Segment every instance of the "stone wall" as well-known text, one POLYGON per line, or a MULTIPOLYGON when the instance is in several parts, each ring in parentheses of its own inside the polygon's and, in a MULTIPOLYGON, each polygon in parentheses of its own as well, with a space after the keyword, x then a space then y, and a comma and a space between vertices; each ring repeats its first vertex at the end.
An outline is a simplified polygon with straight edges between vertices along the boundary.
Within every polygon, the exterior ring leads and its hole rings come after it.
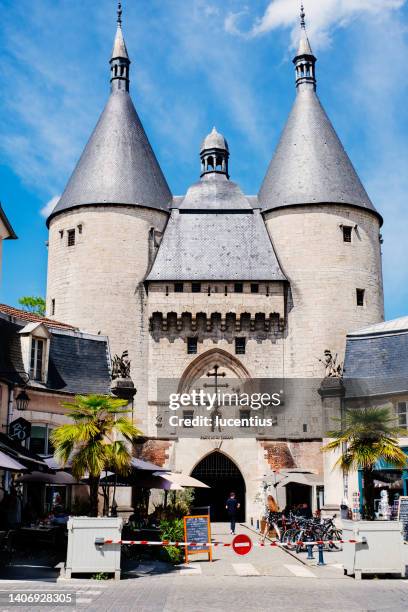
POLYGON ((131 375, 137 391, 136 401, 141 410, 146 411, 148 333, 147 298, 143 282, 151 264, 155 249, 152 228, 159 232, 163 232, 167 219, 166 212, 139 207, 98 206, 69 211, 55 217, 50 224, 47 293, 47 314, 52 318, 75 325, 88 332, 99 333, 109 336, 111 354, 119 353, 128 348, 131 361, 131 375), (74 246, 67 246, 67 233, 69 229, 76 229, 76 241, 74 246), (55 300, 55 311, 52 315, 52 300, 55 300))
POLYGON ((384 314, 381 257, 379 236, 380 228, 378 218, 371 212, 344 205, 317 205, 288 207, 266 213, 266 223, 281 265, 290 282, 291 298, 288 308, 288 337, 285 347, 285 371, 287 376, 323 378, 324 370, 317 358, 322 358, 325 349, 329 349, 343 360, 346 333, 383 320, 384 314), (343 241, 342 225, 352 226, 352 242, 348 243, 343 241), (356 306, 356 288, 365 290, 365 306, 356 306))

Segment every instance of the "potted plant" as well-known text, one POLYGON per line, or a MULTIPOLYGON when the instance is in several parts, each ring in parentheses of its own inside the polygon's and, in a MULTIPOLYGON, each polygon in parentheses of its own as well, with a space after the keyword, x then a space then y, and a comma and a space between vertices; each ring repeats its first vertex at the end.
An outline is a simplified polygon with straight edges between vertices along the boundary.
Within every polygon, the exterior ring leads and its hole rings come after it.
POLYGON ((326 433, 332 440, 321 449, 326 452, 340 451, 340 456, 334 465, 347 473, 353 470, 361 470, 363 478, 363 521, 343 521, 343 539, 359 539, 362 543, 344 545, 344 562, 345 572, 355 573, 356 577, 361 577, 362 573, 406 572, 403 562, 403 551, 402 525, 396 521, 374 521, 374 472, 377 462, 382 460, 395 467, 401 469, 407 466, 407 457, 398 444, 398 436, 407 433, 396 425, 395 418, 386 407, 347 408, 342 419, 335 419, 342 422, 341 428, 326 433))
POLYGON ((117 578, 120 573, 120 544, 104 548, 95 546, 95 538, 120 539, 121 535, 122 520, 116 517, 98 517, 98 500, 100 479, 103 471, 111 470, 121 475, 125 475, 130 471, 132 455, 131 446, 133 442, 141 433, 126 415, 127 401, 104 395, 77 395, 73 403, 63 403, 64 407, 68 409, 67 416, 72 419, 72 423, 62 425, 53 431, 52 436, 56 459, 65 465, 69 462, 74 476, 79 480, 88 475, 90 495, 90 512, 88 517, 71 517, 68 524, 68 544, 67 563, 65 575, 69 577, 72 572, 114 572, 117 578))

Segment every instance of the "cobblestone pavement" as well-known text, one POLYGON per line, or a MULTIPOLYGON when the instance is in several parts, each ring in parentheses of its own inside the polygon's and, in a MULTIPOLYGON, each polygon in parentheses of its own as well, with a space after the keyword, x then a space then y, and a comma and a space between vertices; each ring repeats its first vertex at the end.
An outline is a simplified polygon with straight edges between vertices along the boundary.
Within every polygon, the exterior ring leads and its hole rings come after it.
MULTIPOLYGON (((216 547, 212 564, 197 554, 191 564, 172 569, 161 564, 143 564, 132 576, 119 582, 83 580, 74 579, 56 582, 0 581, 0 591, 63 591, 77 594, 76 606, 18 607, 8 605, 4 596, 0 598, 0 612, 7 610, 72 612, 74 610, 92 612, 123 612, 133 610, 140 612, 181 612, 185 610, 197 612, 219 612, 232 609, 239 611, 297 610, 302 611, 330 610, 343 611, 406 611, 408 607, 408 580, 386 579, 357 581, 344 575, 338 562, 322 567, 307 566, 278 548, 254 548, 247 556, 238 556, 228 547, 216 547)), ((225 524, 213 525, 213 538, 225 541, 232 541, 225 524)), ((241 526, 238 531, 248 533, 256 542, 256 536, 241 526)))

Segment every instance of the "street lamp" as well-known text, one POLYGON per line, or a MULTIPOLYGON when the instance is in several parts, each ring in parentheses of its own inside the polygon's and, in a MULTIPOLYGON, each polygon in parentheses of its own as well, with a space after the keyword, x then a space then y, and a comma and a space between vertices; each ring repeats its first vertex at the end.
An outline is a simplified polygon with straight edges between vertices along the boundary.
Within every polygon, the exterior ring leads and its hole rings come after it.
POLYGON ((25 390, 26 389, 22 389, 16 398, 16 406, 17 410, 22 411, 27 410, 30 399, 28 395, 25 390))

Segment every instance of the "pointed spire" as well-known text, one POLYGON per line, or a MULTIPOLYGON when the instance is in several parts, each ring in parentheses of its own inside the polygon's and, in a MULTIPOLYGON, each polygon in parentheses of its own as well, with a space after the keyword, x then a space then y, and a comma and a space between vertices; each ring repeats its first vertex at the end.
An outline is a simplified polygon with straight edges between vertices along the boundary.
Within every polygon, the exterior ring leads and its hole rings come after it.
POLYGON ((303 4, 301 4, 300 15, 300 32, 299 47, 293 62, 295 64, 296 76, 296 84, 297 88, 303 89, 306 87, 312 87, 316 90, 315 67, 316 58, 313 54, 306 31, 305 13, 303 4))
POLYGON ((130 62, 122 30, 122 5, 119 0, 117 11, 117 29, 110 61, 111 71, 111 87, 112 91, 122 90, 129 91, 129 68, 130 62))

